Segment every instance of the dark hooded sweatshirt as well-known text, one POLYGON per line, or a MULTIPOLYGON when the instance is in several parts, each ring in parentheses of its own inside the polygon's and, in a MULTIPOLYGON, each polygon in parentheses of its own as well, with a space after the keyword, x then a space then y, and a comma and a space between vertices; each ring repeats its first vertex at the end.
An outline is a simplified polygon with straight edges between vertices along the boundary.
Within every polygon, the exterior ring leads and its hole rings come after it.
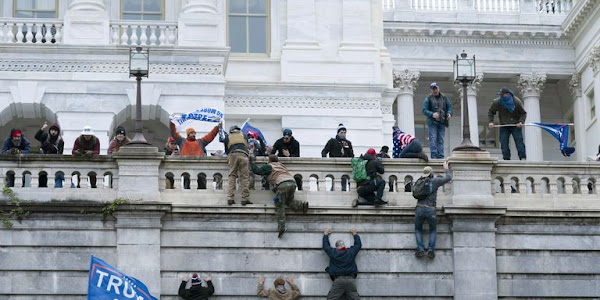
POLYGON ((31 150, 29 141, 28 140, 25 136, 21 135, 21 142, 19 146, 18 147, 13 144, 12 137, 14 132, 18 130, 19 129, 13 128, 10 133, 9 137, 8 137, 4 140, 3 145, 1 152, 1 153, 5 154, 10 153, 11 149, 16 148, 20 150, 22 154, 25 154, 30 153, 31 150))
POLYGON ((64 146, 64 142, 60 134, 60 128, 57 123, 53 123, 49 128, 47 133, 40 129, 35 135, 35 139, 41 142, 41 149, 44 154, 63 154, 64 146), (55 136, 53 136, 49 133, 51 129, 56 129, 59 133, 55 136))

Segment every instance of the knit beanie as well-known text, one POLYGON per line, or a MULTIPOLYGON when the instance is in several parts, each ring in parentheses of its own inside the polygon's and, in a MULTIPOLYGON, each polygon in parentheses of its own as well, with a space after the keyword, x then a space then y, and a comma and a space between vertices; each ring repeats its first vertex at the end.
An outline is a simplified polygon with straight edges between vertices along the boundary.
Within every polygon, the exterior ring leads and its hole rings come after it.
POLYGON ((279 277, 274 281, 274 286, 285 285, 285 280, 283 278, 279 277))
POLYGON ((125 128, 121 126, 118 126, 116 129, 115 135, 116 134, 121 134, 125 135, 126 133, 125 128))
POLYGON ((195 273, 192 276, 191 283, 192 285, 196 285, 201 284, 201 280, 198 275, 199 274, 195 273))
POLYGON ((341 123, 338 125, 337 132, 338 133, 342 130, 347 131, 346 127, 341 123))
POLYGON ((188 135, 192 133, 195 133, 195 129, 190 127, 186 129, 186 135, 188 135))
POLYGON ((20 136, 22 136, 22 132, 19 130, 14 130, 11 135, 11 137, 20 136))
POLYGON ((376 151, 372 148, 371 148, 369 149, 368 149, 366 153, 374 156, 376 155, 376 151))

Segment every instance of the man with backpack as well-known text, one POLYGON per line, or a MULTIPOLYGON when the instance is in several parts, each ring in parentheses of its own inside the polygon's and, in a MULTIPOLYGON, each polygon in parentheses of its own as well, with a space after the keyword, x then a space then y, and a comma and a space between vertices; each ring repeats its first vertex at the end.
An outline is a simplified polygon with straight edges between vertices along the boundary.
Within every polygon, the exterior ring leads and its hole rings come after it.
POLYGON ((363 205, 373 205, 377 206, 387 204, 382 198, 385 187, 385 180, 377 178, 377 174, 384 174, 384 168, 381 159, 375 158, 376 154, 375 150, 371 148, 362 156, 358 158, 353 158, 351 162, 353 179, 357 182, 357 191, 358 195, 366 200, 366 202, 362 202, 358 199, 354 199, 351 206, 355 207, 360 204, 363 205))
POLYGON ((452 179, 447 160, 443 165, 445 172, 445 177, 441 178, 434 177, 432 168, 428 166, 423 169, 423 174, 415 183, 412 189, 413 196, 418 200, 415 210, 415 234, 417 246, 416 257, 420 258, 426 255, 431 259, 435 258, 436 227, 437 223, 436 203, 437 197, 437 189, 452 179), (425 254, 422 233, 422 227, 425 219, 427 220, 430 232, 428 250, 425 254))

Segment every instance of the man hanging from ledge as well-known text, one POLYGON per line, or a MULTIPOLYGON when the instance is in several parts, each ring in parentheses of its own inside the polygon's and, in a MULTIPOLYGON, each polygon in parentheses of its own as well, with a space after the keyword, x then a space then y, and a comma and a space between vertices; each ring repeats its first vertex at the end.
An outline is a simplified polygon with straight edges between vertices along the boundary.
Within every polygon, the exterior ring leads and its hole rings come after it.
POLYGON ((330 259, 329 264, 326 270, 329 274, 333 282, 332 286, 327 296, 328 300, 348 299, 355 300, 360 299, 355 282, 358 272, 358 270, 355 259, 362 246, 360 238, 355 228, 350 231, 354 239, 354 245, 346 249, 344 241, 339 239, 335 244, 335 249, 330 246, 329 236, 331 232, 329 228, 325 228, 321 246, 330 259))
POLYGON ((257 292, 258 296, 265 297, 271 300, 294 300, 300 298, 300 292, 298 286, 294 283, 294 279, 291 277, 285 280, 281 277, 277 278, 274 282, 274 287, 264 291, 263 287, 265 279, 264 277, 260 277, 258 281, 258 287, 257 292), (285 286, 286 280, 289 284, 292 290, 288 290, 285 286))
POLYGON ((276 197, 274 199, 277 210, 278 236, 280 239, 287 230, 286 224, 285 207, 287 205, 295 210, 300 210, 305 214, 307 211, 309 206, 308 202, 294 199, 294 195, 297 187, 293 176, 288 172, 286 167, 282 163, 278 161, 278 155, 270 154, 268 163, 259 167, 258 168, 254 162, 256 157, 252 156, 250 157, 251 167, 254 174, 261 175, 267 175, 267 180, 270 185, 272 190, 276 193, 276 197))
POLYGON ((178 295, 186 300, 207 300, 214 292, 214 287, 210 276, 205 278, 204 279, 207 285, 207 287, 202 286, 202 281, 196 272, 194 273, 191 278, 187 278, 186 276, 182 277, 182 281, 179 288, 178 295))
POLYGON ((4 140, 3 145, 1 152, 3 154, 26 154, 31 152, 30 144, 27 138, 22 135, 22 131, 18 129, 14 128, 11 131, 10 136, 4 140))

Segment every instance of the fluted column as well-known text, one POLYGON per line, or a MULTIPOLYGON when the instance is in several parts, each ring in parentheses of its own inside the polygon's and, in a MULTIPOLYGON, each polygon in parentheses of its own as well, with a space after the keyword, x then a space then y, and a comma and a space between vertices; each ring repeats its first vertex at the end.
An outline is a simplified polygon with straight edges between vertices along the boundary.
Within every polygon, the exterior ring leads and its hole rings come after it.
MULTIPOLYGON (((539 122, 541 121, 540 105, 540 96, 546 80, 546 74, 539 74, 533 73, 529 75, 521 75, 518 81, 518 88, 520 89, 524 103, 524 107, 527 113, 527 118, 526 123, 539 122)), ((527 160, 532 161, 543 161, 543 154, 542 133, 540 128, 535 126, 524 126, 524 137, 527 156, 527 160)))
POLYGON ((72 0, 65 15, 63 33, 63 38, 64 44, 89 45, 109 45, 110 30, 109 17, 106 5, 103 0, 72 0))
POLYGON ((226 35, 226 15, 225 8, 226 1, 208 0, 186 0, 182 6, 178 21, 178 45, 185 46, 208 47, 225 47, 226 43, 225 39, 226 35))
POLYGON ((398 90, 397 101, 397 124, 400 129, 411 134, 415 134, 414 123, 414 92, 418 85, 418 81, 420 77, 420 71, 415 71, 405 70, 398 73, 394 73, 394 88, 398 90))
POLYGON ((594 99, 596 110, 596 119, 600 118, 600 46, 594 48, 591 52, 589 56, 589 63, 592 69, 594 76, 593 82, 594 90, 594 99))
POLYGON ((581 75, 577 73, 572 75, 569 85, 573 99, 574 105, 574 110, 573 112, 574 116, 575 140, 577 145, 578 151, 575 152, 578 161, 585 161, 586 159, 585 151, 587 142, 585 138, 585 113, 586 115, 585 105, 584 101, 582 97, 581 80, 581 75))
MULTIPOLYGON (((467 90, 467 99, 469 111, 469 130, 472 144, 479 147, 479 135, 478 122, 477 99, 477 95, 480 87, 483 80, 483 74, 477 74, 474 80, 468 83, 467 90)), ((455 83, 455 87, 461 100, 463 96, 462 83, 455 83)), ((464 107, 465 106, 461 105, 461 117, 464 113, 464 107)), ((461 127, 462 129, 463 118, 460 118, 461 122, 461 127)), ((451 119, 457 120, 454 115, 451 119)), ((456 116, 456 111, 454 113, 456 116)))

